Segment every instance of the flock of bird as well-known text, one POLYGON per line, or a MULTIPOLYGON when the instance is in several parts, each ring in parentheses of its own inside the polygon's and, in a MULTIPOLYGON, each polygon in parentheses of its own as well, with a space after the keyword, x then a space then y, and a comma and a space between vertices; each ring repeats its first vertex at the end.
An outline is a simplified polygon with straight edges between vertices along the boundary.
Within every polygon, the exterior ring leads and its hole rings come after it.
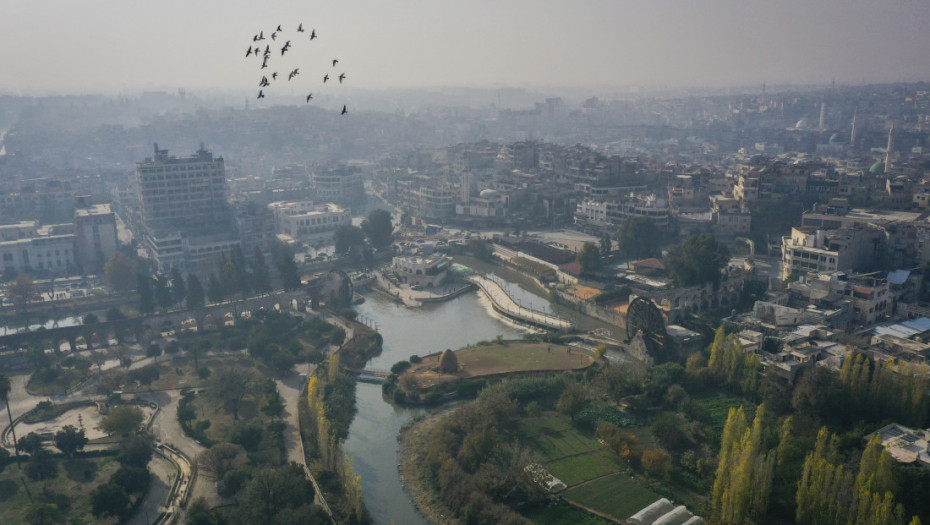
MULTIPOLYGON (((246 59, 253 56, 261 59, 261 70, 271 67, 270 62, 277 50, 271 48, 271 43, 266 43, 263 48, 261 42, 266 40, 263 29, 258 34, 254 35, 245 55, 246 59)), ((279 24, 276 29, 268 35, 276 47, 279 43, 276 38, 281 37, 284 44, 280 48, 280 56, 283 57, 292 48, 292 40, 285 39, 283 27, 279 24)), ((263 74, 259 86, 258 99, 265 99, 265 90, 278 80, 279 73, 272 69, 269 80, 268 74, 263 74)), ((301 22, 296 29, 296 33, 302 33, 309 38, 299 35, 294 37, 295 41, 303 40, 312 41, 317 38, 316 30, 312 28, 308 36, 301 22)), ((300 69, 295 67, 287 75, 287 81, 290 82, 300 74, 300 69)), ((341 85, 347 77, 342 71, 336 78, 341 85)), ((322 83, 325 84, 331 79, 328 71, 322 77, 322 83)), ((306 104, 313 99, 313 91, 306 95, 306 104)), ((338 65, 339 59, 331 59, 333 70, 338 65)), ((340 113, 344 115, 349 112, 344 104, 340 113)))

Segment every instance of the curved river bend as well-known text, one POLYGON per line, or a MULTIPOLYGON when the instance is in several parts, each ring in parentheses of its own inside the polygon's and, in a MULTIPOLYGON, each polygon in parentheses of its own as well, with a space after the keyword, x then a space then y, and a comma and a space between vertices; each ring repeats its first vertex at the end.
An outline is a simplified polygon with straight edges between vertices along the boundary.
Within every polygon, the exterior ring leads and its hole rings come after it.
MULTIPOLYGON (((409 309, 377 294, 369 294, 365 302, 357 308, 361 317, 375 322, 384 338, 382 354, 367 364, 369 368, 388 369, 396 362, 408 359, 412 354, 424 355, 449 348, 455 349, 484 340, 489 340, 501 335, 505 338, 518 338, 527 333, 525 329, 502 320, 491 314, 487 300, 476 293, 470 293, 444 303, 429 304, 417 309, 409 309)), ((376 524, 397 524, 424 525, 428 523, 418 512, 402 485, 397 466, 399 462, 397 436, 402 426, 423 410, 395 407, 383 400, 380 385, 359 382, 357 388, 357 402, 358 412, 352 422, 344 447, 346 453, 351 456, 356 473, 361 476, 364 501, 376 524)))

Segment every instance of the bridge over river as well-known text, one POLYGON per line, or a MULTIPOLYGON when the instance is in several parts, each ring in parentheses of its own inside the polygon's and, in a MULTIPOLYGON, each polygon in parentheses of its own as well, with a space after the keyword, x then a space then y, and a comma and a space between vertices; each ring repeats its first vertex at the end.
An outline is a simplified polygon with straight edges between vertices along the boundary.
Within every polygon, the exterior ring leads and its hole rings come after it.
POLYGON ((473 275, 465 278, 470 282, 474 283, 490 300, 495 310, 504 315, 513 319, 544 328, 566 332, 575 330, 575 324, 569 320, 543 312, 526 308, 514 301, 506 291, 497 282, 478 275, 473 275))

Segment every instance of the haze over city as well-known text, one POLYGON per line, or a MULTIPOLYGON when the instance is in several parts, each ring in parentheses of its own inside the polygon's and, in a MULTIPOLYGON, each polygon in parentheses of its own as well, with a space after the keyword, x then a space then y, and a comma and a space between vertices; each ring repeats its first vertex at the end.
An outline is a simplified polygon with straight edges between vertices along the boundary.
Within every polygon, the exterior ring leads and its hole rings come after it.
POLYGON ((82 2, 52 0, 41 2, 6 2, 0 22, 0 46, 8 52, 0 92, 21 95, 100 93, 179 88, 250 92, 256 71, 244 62, 243 54, 253 34, 282 25, 293 30, 300 22, 317 30, 321 38, 300 50, 307 58, 338 56, 351 75, 351 88, 489 86, 621 88, 636 87, 703 87, 817 84, 851 84, 930 79, 926 50, 930 48, 930 6, 923 0, 892 0, 884 2, 826 0, 765 2, 756 0, 661 1, 591 1, 580 4, 566 1, 452 2, 356 0, 332 3, 295 1, 256 2, 207 0, 192 3, 178 0, 151 3, 93 0, 82 2))

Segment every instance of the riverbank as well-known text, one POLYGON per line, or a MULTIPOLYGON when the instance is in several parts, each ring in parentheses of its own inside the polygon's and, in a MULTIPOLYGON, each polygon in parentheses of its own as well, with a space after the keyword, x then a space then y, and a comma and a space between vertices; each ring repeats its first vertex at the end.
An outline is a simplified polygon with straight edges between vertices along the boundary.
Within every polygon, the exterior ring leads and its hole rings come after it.
POLYGON ((399 467, 405 490, 410 496, 419 512, 432 523, 438 525, 459 525, 462 521, 452 517, 452 512, 440 501, 439 497, 426 483, 422 476, 428 471, 425 458, 421 452, 425 450, 428 443, 429 435, 436 426, 454 413, 454 409, 449 409, 439 414, 427 416, 422 419, 413 421, 402 429, 398 437, 400 445, 400 460, 399 467))

